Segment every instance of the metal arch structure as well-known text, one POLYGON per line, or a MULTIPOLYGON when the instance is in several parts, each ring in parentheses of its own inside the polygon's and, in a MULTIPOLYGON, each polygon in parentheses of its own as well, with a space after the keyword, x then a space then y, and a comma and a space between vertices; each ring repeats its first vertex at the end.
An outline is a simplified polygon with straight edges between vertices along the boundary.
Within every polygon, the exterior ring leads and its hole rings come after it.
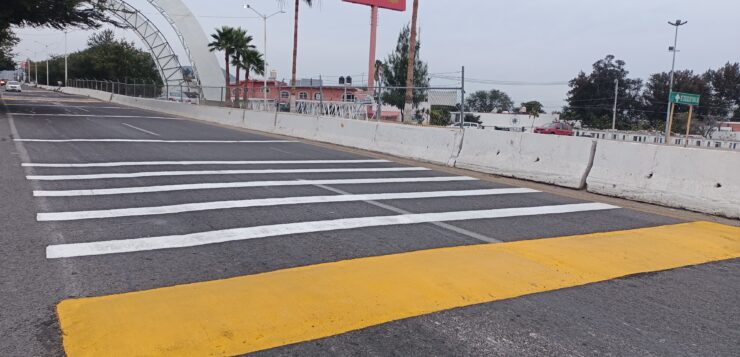
POLYGON ((157 66, 164 84, 168 86, 179 86, 183 84, 184 80, 182 67, 177 56, 172 48, 156 25, 138 10, 123 0, 107 0, 106 3, 108 11, 124 22, 132 29, 136 32, 139 37, 147 46, 157 66))
POLYGON ((193 78, 200 87, 200 82, 197 68, 197 64, 193 57, 191 53, 190 47, 183 34, 177 25, 177 23, 170 14, 166 12, 164 8, 162 8, 156 0, 147 0, 148 3, 157 10, 164 19, 168 22, 170 26, 173 30, 178 38, 181 45, 192 67, 193 71, 193 78))
POLYGON ((209 51, 208 44, 208 38, 194 14, 190 10, 181 0, 147 0, 169 23, 179 38, 193 68, 194 74, 200 89, 201 97, 208 100, 220 100, 224 83, 225 73, 214 53, 209 51))

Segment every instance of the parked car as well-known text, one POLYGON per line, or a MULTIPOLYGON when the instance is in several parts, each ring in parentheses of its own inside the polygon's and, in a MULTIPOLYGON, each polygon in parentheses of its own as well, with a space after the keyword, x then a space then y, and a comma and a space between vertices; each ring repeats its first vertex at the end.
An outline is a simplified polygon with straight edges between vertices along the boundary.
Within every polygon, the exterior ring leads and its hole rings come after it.
POLYGON ((7 84, 7 80, 3 79, 0 79, 0 86, 5 86, 7 84))
POLYGON ((11 91, 22 92, 21 83, 16 81, 9 81, 5 86, 5 90, 9 92, 11 91))
POLYGON ((534 129, 535 133, 556 135, 573 136, 574 132, 571 126, 565 123, 555 122, 557 123, 552 123, 542 127, 538 127, 534 129))
POLYGON ((198 93, 194 92, 188 92, 186 91, 182 92, 178 90, 171 91, 165 96, 164 94, 157 99, 177 102, 181 102, 195 104, 199 104, 199 97, 198 93))
MULTIPOLYGON (((463 128, 476 128, 481 129, 485 128, 481 124, 473 122, 467 122, 463 123, 463 128)), ((454 124, 449 125, 449 127, 460 127, 460 123, 459 122, 454 124)))

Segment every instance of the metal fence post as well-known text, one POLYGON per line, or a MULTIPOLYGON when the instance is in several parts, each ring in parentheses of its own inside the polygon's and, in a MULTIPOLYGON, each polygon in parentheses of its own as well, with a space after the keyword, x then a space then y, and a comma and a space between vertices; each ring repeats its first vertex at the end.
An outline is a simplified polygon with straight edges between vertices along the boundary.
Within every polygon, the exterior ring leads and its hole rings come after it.
POLYGON ((464 109, 465 103, 465 68, 466 67, 462 66, 461 83, 461 93, 460 114, 461 114, 460 121, 460 128, 462 129, 464 128, 465 112, 465 107, 464 109))

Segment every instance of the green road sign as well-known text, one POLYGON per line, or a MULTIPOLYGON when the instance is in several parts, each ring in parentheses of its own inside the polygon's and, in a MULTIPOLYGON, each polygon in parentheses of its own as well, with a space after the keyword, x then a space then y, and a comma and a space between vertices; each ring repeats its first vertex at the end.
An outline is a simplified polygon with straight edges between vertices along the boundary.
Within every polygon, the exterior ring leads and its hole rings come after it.
POLYGON ((687 105, 699 105, 700 101, 700 95, 687 93, 675 92, 671 92, 669 98, 671 103, 687 105))

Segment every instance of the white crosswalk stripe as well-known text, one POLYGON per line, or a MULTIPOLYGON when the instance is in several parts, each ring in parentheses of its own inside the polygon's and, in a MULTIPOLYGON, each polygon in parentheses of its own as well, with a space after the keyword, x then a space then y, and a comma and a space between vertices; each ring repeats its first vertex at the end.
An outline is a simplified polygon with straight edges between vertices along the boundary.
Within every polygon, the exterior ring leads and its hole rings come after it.
POLYGON ((117 195, 162 192, 237 188, 258 187, 295 186, 320 185, 348 185, 371 184, 406 183, 454 182, 461 181, 475 181, 475 178, 462 176, 443 176, 441 177, 414 177, 392 178, 346 179, 302 180, 278 181, 263 181, 241 182, 183 184, 136 187, 106 188, 96 189, 66 190, 39 190, 32 192, 35 197, 61 197, 117 195))
POLYGON ((155 172, 147 171, 143 172, 123 173, 86 174, 72 175, 28 175, 27 180, 51 181, 78 180, 113 179, 151 177, 178 176, 226 175, 261 174, 285 174, 308 173, 349 173, 372 172, 398 172, 427 171, 430 169, 417 167, 392 167, 390 168, 371 168, 323 169, 270 169, 248 170, 213 170, 191 171, 159 171, 155 172))
POLYGON ((165 166, 169 165, 176 166, 209 165, 276 165, 299 164, 347 164, 370 163, 385 163, 390 162, 387 160, 373 159, 371 160, 268 160, 236 161, 152 161, 130 162, 111 162, 89 163, 22 163, 23 167, 78 168, 109 167, 142 166, 165 166))
POLYGON ((107 218, 158 215, 202 211, 240 208, 319 203, 328 203, 362 201, 372 201, 410 199, 456 197, 487 196, 509 194, 534 193, 539 191, 523 188, 509 188, 505 189, 469 190, 392 193, 345 195, 316 196, 275 198, 192 203, 175 205, 86 211, 57 212, 37 213, 37 221, 60 221, 107 218))
MULTIPOLYGON (((76 221, 80 222, 104 219, 136 218, 151 216, 166 216, 179 214, 242 209, 266 209, 270 207, 336 203, 363 202, 394 212, 394 216, 371 216, 286 223, 224 229, 182 234, 52 245, 47 247, 47 258, 65 258, 177 248, 288 235, 375 227, 431 223, 457 234, 462 231, 469 232, 466 236, 486 242, 499 242, 494 238, 453 226, 447 222, 610 210, 619 207, 595 203, 583 203, 470 210, 454 210, 432 213, 414 213, 394 207, 389 201, 430 199, 434 198, 453 199, 471 198, 478 204, 497 204, 494 202, 519 202, 520 198, 506 199, 502 195, 511 196, 535 193, 540 191, 524 188, 484 188, 479 184, 467 185, 463 183, 479 180, 471 177, 412 175, 417 172, 428 172, 429 168, 404 166, 394 167, 366 167, 375 164, 388 164, 389 160, 373 159, 335 160, 307 159, 303 160, 165 160, 139 161, 75 162, 35 162, 21 164, 29 170, 35 171, 26 177, 40 184, 47 181, 57 182, 58 189, 38 189, 33 192, 35 197, 80 198, 74 207, 99 197, 173 192, 171 196, 155 195, 138 196, 122 202, 130 202, 123 207, 105 208, 113 200, 103 204, 94 203, 96 209, 53 210, 37 213, 37 221, 76 221), (187 191, 230 190, 245 188, 292 187, 311 186, 334 192, 322 195, 289 194, 279 197, 224 200, 199 199, 193 202, 182 203, 181 195, 188 195, 187 191), (293 179, 227 182, 165 183, 170 178, 187 176, 202 177, 220 175, 278 175, 283 174, 345 174, 345 177, 307 179, 302 177, 293 179), (78 181, 91 182, 105 182, 110 179, 157 180, 157 185, 84 187, 63 188, 78 181), (379 185, 370 193, 357 194, 332 189, 330 185, 379 185), (179 167, 210 166, 216 169, 194 170, 145 171, 146 167, 179 167), (397 177, 374 177, 346 178, 346 174, 372 174, 395 173, 404 174, 397 177), (437 190, 414 190, 414 184, 439 183, 437 190), (239 165, 261 165, 253 169, 220 169, 239 165), (394 184, 406 184, 406 192, 390 188, 394 184), (124 172, 99 172, 106 168, 119 168, 124 172), (167 204, 168 197, 177 198, 178 204, 167 204), (306 167, 278 168, 286 165, 310 165, 306 167), (476 197, 502 197, 497 199, 475 200, 476 197), (84 170, 84 173, 70 174, 70 170, 84 170), (54 169, 66 169, 65 173, 53 173, 54 169), (48 174, 36 174, 35 170, 43 170, 48 174), (343 165, 331 167, 321 167, 321 165, 343 165), (446 186, 460 183, 453 187, 446 186)), ((285 222, 295 221, 293 217, 285 217, 285 222)), ((160 142, 157 140, 141 140, 141 142, 160 142)), ((58 205, 64 200, 53 200, 58 205)), ((219 141, 192 141, 197 142, 223 142, 219 141)))
POLYGON ((583 203, 562 205, 466 211, 354 218, 281 224, 221 230, 179 235, 165 236, 54 245, 47 246, 46 255, 49 259, 113 254, 179 248, 288 235, 363 228, 391 225, 405 225, 432 222, 442 222, 553 214, 617 209, 618 207, 600 203, 583 203))

